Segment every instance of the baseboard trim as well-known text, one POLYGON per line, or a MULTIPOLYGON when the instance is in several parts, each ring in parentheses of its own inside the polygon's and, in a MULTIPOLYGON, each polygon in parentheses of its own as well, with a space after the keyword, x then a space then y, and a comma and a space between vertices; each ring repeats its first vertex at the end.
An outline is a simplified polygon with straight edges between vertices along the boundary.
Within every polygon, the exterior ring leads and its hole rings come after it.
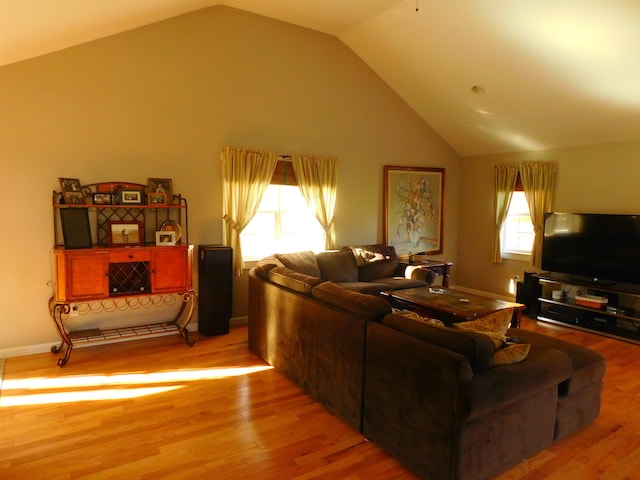
MULTIPOLYGON (((31 345, 2 349, 0 349, 0 359, 14 357, 45 353, 50 352, 52 347, 59 346, 60 341, 55 342, 31 345)), ((241 317, 237 317, 230 319, 230 326, 238 326, 248 324, 248 316, 243 316, 241 317)), ((198 332, 198 323, 190 323, 187 329, 190 332, 198 332)), ((82 345, 83 348, 86 345, 82 345)))

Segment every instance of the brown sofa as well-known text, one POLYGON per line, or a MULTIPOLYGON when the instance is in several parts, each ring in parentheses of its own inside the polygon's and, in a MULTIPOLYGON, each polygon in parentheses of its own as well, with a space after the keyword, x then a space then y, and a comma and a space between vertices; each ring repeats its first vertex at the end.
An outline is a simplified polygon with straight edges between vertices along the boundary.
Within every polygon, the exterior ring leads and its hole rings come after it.
POLYGON ((365 383, 362 433, 424 478, 481 480, 493 477, 556 441, 586 426, 598 416, 605 361, 600 355, 586 348, 533 332, 510 328, 506 333, 532 345, 528 354, 522 362, 497 366, 492 365, 493 344, 485 335, 462 330, 431 326, 393 313, 384 318, 382 324, 369 324, 365 362, 365 383))
POLYGON ((249 343, 251 350, 272 365, 335 414, 424 478, 439 479, 485 479, 496 475, 555 441, 584 427, 598 415, 605 359, 588 349, 532 332, 517 330, 508 331, 531 345, 527 358, 517 363, 493 366, 493 355, 496 347, 488 336, 467 330, 438 327, 393 312, 384 298, 345 288, 362 282, 363 277, 340 284, 309 274, 329 271, 317 255, 314 260, 308 252, 291 257, 275 256, 260 263, 251 270, 249 280, 249 343))

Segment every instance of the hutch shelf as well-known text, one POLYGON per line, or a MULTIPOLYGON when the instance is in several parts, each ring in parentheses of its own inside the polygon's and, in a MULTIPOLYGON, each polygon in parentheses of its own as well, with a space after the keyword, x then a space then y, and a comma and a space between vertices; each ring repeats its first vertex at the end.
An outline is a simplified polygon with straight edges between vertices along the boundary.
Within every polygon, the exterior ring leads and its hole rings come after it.
POLYGON ((192 286, 193 245, 188 244, 187 202, 183 196, 174 195, 163 204, 145 204, 145 185, 126 182, 109 182, 82 186, 82 197, 86 203, 64 203, 62 192, 53 192, 53 210, 55 243, 52 253, 55 266, 54 293, 49 302, 49 310, 61 340, 60 345, 52 347, 53 354, 63 353, 57 364, 62 367, 67 363, 74 347, 132 340, 143 337, 179 334, 190 347, 195 343, 189 336, 187 328, 197 306, 198 298, 192 286), (76 317, 90 313, 117 312, 133 309, 174 306, 177 313, 172 320, 109 328, 88 328, 70 329, 69 325, 83 324, 76 317), (122 189, 141 193, 134 198, 140 203, 130 204, 95 204, 96 193, 109 192, 109 199, 122 189), (171 232, 166 243, 158 243, 157 231, 164 233, 171 232), (115 239, 116 233, 120 235, 121 228, 133 228, 115 239))

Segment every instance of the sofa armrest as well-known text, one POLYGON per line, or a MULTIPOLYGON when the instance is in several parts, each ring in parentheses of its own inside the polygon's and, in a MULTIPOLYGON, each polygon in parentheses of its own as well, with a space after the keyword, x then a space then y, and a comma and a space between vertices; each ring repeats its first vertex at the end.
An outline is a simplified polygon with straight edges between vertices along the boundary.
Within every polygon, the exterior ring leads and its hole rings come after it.
POLYGON ((548 349, 531 353, 521 362, 508 365, 500 365, 476 374, 473 380, 464 385, 462 394, 459 398, 460 415, 464 418, 474 418, 517 401, 539 391, 555 386, 557 391, 557 386, 571 375, 571 362, 567 355, 557 349, 548 349))

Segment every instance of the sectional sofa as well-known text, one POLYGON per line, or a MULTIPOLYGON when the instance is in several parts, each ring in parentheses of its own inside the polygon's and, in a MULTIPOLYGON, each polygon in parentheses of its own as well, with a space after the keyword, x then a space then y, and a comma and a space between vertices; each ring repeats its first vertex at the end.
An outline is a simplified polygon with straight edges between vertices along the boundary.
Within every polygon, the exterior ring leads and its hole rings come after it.
MULTIPOLYGON (((495 339, 477 331, 439 326, 436 321, 405 312, 393 311, 384 299, 361 283, 383 283, 386 289, 428 281, 404 276, 380 277, 376 260, 358 264, 359 246, 315 255, 310 252, 269 257, 251 269, 249 279, 249 344, 251 350, 273 366, 341 419, 424 478, 481 480, 491 478, 553 443, 584 428, 598 416, 605 363, 600 355, 586 348, 532 332, 516 329, 505 332, 508 337, 517 337, 529 347, 526 357, 512 363, 496 365, 497 345, 495 339), (343 265, 348 249, 355 260, 355 269, 368 268, 373 275, 341 277, 327 265, 343 265), (342 261, 333 263, 327 258, 332 255, 342 261)), ((366 246, 369 252, 385 250, 387 246, 366 246)), ((383 254, 377 261, 389 261, 383 254)))

